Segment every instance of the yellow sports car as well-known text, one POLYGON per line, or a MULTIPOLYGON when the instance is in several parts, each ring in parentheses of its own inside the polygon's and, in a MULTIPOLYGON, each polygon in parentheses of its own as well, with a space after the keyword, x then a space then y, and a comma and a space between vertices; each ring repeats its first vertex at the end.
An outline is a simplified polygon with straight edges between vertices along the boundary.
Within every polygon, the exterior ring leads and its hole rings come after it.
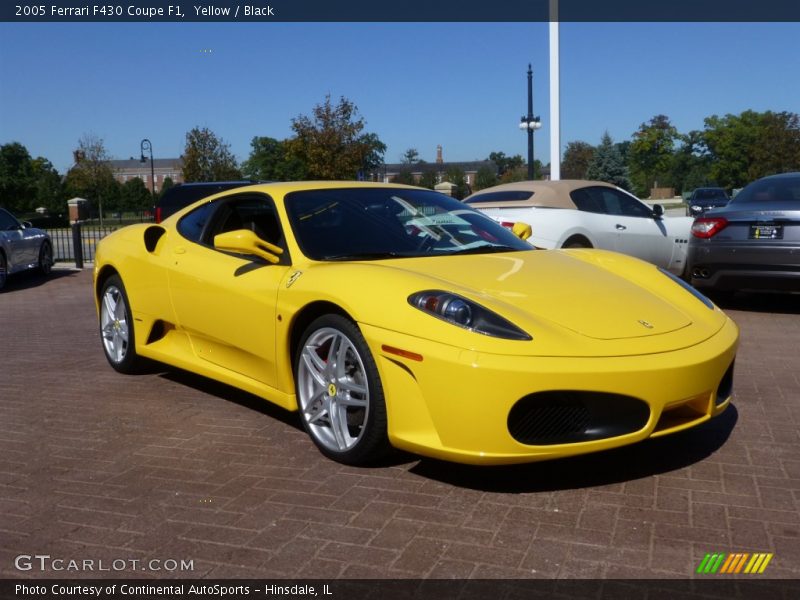
POLYGON ((598 451, 686 429, 716 416, 730 403, 738 330, 733 322, 701 294, 668 272, 632 257, 600 250, 536 250, 485 215, 440 193, 406 186, 347 182, 267 183, 223 192, 191 205, 159 224, 128 226, 106 237, 97 248, 93 282, 103 348, 111 366, 122 373, 134 372, 144 356, 239 387, 292 411, 298 410, 305 430, 324 454, 343 463, 361 464, 380 459, 391 447, 454 461, 479 464, 524 462, 598 451))

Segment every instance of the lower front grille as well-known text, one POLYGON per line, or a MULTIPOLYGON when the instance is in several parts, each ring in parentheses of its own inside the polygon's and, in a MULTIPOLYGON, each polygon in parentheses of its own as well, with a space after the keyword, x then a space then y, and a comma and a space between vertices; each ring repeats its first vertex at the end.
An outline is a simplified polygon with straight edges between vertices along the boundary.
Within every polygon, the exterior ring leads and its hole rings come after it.
POLYGON ((647 424, 650 414, 649 405, 636 398, 615 394, 566 390, 534 393, 522 398, 512 408, 508 417, 508 429, 513 438, 521 443, 531 445, 547 445, 582 442, 609 438, 638 431, 647 424))

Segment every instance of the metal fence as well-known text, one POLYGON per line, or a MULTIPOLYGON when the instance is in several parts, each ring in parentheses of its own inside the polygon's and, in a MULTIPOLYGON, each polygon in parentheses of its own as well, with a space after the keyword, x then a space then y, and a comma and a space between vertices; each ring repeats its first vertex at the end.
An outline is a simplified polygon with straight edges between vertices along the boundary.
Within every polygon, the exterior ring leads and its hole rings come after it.
POLYGON ((118 229, 115 225, 102 227, 83 224, 73 224, 70 228, 46 229, 52 240, 55 262, 74 262, 77 268, 83 268, 84 261, 93 262, 97 242, 110 233, 118 229))

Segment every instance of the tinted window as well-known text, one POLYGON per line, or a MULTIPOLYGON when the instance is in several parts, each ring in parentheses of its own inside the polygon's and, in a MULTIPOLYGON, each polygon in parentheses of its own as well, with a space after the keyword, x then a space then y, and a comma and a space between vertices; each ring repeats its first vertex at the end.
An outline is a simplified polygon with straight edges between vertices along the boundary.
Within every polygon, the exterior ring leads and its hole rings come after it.
POLYGON ((743 189, 731 202, 731 204, 756 203, 767 202, 789 202, 800 203, 800 176, 794 177, 779 177, 762 179, 752 183, 743 189))
POLYGON ((514 201, 522 201, 530 199, 534 193, 530 191, 518 190, 511 191, 504 191, 490 192, 472 198, 467 201, 468 204, 472 204, 493 202, 514 201))
POLYGON ((719 188, 704 188, 695 190, 692 197, 695 200, 713 201, 711 200, 727 201, 728 199, 727 195, 723 189, 719 188))
POLYGON ((645 205, 631 196, 613 188, 597 186, 573 190, 569 195, 580 211, 620 216, 645 217, 652 218, 652 211, 645 205))
POLYGON ((19 224, 15 218, 9 213, 4 210, 0 210, 0 230, 18 229, 19 224))
POLYGON ((430 191, 387 188, 368 188, 364 189, 334 189, 297 192, 287 195, 285 203, 296 239, 305 254, 314 260, 375 259, 382 258, 456 254, 462 252, 478 253, 517 250, 532 250, 531 246, 521 240, 487 216, 449 197, 430 191))
POLYGON ((217 202, 209 202, 194 210, 180 219, 177 228, 180 234, 184 237, 195 242, 200 242, 205 226, 217 205, 217 202))

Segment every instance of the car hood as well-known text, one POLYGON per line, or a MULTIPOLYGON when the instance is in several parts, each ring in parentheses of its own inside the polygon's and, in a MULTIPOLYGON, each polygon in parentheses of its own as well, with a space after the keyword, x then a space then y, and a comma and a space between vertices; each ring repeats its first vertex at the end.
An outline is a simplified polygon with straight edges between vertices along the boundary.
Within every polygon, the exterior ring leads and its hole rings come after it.
POLYGON ((662 352, 694 345, 708 338, 722 327, 727 318, 717 309, 712 310, 649 263, 616 253, 597 250, 531 251, 459 256, 400 259, 343 264, 320 263, 298 282, 298 292, 308 284, 318 295, 321 288, 361 322, 430 338, 458 346, 495 352, 513 351, 536 355, 609 356, 662 352), (411 306, 408 301, 409 295, 424 290, 443 290, 459 294, 497 313, 533 337, 533 341, 523 349, 520 342, 501 340, 462 329, 411 306))

